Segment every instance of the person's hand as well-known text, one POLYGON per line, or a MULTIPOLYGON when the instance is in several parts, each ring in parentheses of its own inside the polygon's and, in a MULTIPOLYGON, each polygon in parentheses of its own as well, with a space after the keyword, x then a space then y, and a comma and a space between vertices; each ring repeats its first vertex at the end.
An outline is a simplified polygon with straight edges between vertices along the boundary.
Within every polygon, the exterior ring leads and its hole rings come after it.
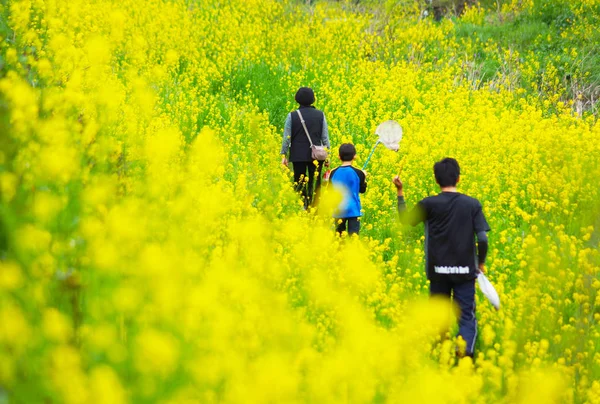
POLYGON ((403 184, 398 175, 396 175, 393 179, 393 181, 392 181, 395 186, 396 187, 398 196, 403 196, 403 184))
POLYGON ((403 189, 403 184, 398 175, 393 178, 393 183, 396 187, 398 191, 402 191, 403 189))
POLYGON ((485 273, 485 264, 483 263, 479 263, 478 268, 480 273, 485 273))
POLYGON ((283 154, 281 163, 282 165, 287 167, 288 163, 287 157, 284 155, 283 154))

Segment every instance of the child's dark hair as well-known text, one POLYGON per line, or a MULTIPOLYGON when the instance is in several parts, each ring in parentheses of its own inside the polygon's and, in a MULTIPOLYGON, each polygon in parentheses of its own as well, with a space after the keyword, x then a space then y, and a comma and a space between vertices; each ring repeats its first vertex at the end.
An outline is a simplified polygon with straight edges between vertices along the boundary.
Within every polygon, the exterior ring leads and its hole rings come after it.
POLYGON ((356 154, 356 150, 354 145, 349 143, 343 143, 339 148, 339 155, 340 159, 344 162, 352 161, 356 154))
POLYGON ((457 161, 453 158, 444 158, 434 164, 434 173, 437 183, 442 187, 454 186, 457 184, 460 173, 460 168, 457 161))

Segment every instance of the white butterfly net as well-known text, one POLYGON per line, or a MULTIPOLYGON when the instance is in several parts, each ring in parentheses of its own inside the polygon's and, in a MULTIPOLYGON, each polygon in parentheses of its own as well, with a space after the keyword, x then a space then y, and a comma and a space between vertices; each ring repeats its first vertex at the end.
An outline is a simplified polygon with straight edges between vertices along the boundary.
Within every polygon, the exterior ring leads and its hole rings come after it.
POLYGON ((478 273, 477 279, 480 289, 484 295, 497 310, 501 309, 500 308, 500 301, 499 296, 493 285, 491 283, 483 273, 478 273))
POLYGON ((402 128, 399 123, 393 120, 389 120, 380 124, 376 129, 376 133, 379 137, 379 142, 385 145, 385 147, 389 149, 394 151, 398 151, 400 142, 402 138, 402 128))

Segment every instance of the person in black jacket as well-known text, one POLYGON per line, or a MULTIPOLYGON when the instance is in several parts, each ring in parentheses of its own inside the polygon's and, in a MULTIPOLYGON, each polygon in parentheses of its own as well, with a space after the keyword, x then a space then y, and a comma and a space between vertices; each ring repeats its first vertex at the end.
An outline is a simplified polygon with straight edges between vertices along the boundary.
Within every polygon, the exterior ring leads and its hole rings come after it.
POLYGON ((434 176, 441 189, 441 193, 422 199, 410 213, 406 209, 403 185, 399 177, 394 177, 393 182, 397 190, 398 211, 402 223, 414 226, 421 222, 425 223, 425 262, 427 277, 430 282, 430 296, 452 297, 460 309, 459 334, 466 343, 465 355, 473 357, 475 343, 477 335, 477 322, 475 314, 475 280, 479 272, 484 272, 488 245, 487 233, 490 229, 482 210, 482 205, 478 200, 458 192, 456 186, 460 178, 460 169, 457 161, 452 158, 446 158, 434 164, 434 176))
POLYGON ((315 100, 313 89, 306 87, 302 87, 296 92, 295 99, 299 105, 299 109, 288 114, 285 122, 281 152, 283 165, 287 166, 289 161, 293 164, 294 180, 297 191, 302 191, 305 210, 313 203, 313 190, 316 196, 321 183, 322 160, 315 164, 311 155, 310 143, 301 121, 300 115, 304 120, 313 145, 330 147, 327 123, 324 113, 312 106, 315 100), (315 172, 317 173, 316 186, 315 182, 315 172), (289 150, 289 160, 287 156, 289 150))

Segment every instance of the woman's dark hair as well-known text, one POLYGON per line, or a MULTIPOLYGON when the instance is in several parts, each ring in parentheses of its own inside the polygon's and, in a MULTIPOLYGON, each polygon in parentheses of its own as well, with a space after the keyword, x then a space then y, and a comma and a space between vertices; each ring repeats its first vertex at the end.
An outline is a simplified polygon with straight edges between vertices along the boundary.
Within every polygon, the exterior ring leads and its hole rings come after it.
POLYGON ((349 143, 343 143, 339 148, 339 154, 340 158, 343 162, 352 161, 356 154, 356 150, 354 145, 349 143))
POLYGON ((315 100, 315 96, 313 91, 311 88, 307 87, 300 87, 295 96, 295 100, 302 106, 309 106, 313 104, 315 100))
POLYGON ((434 164, 434 173, 437 183, 442 187, 454 186, 457 184, 460 173, 460 168, 457 161, 452 158, 444 158, 434 164))

